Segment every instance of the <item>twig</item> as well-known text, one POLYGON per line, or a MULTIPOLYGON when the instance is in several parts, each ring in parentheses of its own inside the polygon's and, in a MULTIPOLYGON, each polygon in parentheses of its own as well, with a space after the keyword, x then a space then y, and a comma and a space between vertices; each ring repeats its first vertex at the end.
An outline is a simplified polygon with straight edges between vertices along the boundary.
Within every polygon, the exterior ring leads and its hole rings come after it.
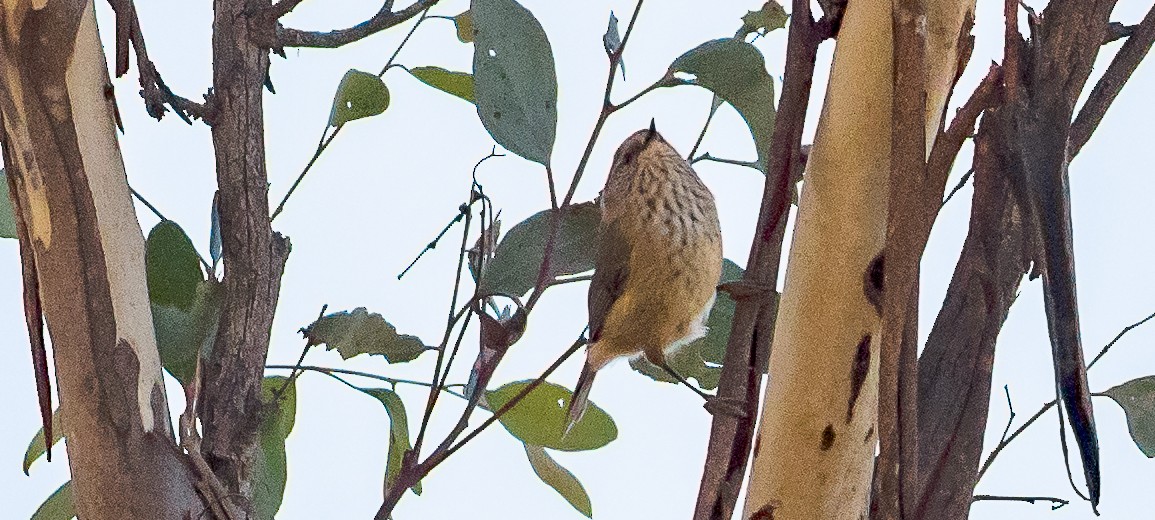
MULTIPOLYGON (((169 220, 152 204, 138 192, 130 186, 130 192, 133 196, 135 198, 143 204, 156 216, 163 221, 169 220)), ((207 273, 211 273, 212 269, 209 263, 194 249, 194 253, 207 273)))
POLYGON ((632 15, 621 44, 609 57, 610 62, 606 86, 604 92, 602 108, 578 165, 566 195, 561 205, 563 207, 568 206, 572 200, 590 157, 601 130, 607 118, 615 109, 610 99, 616 73, 622 56, 633 30, 644 0, 639 0, 632 15))
POLYGON ((1055 497, 1037 496, 1009 496, 987 495, 976 495, 972 498, 974 502, 983 501, 1013 501, 1026 502, 1032 504, 1039 502, 1049 502, 1053 503, 1052 510, 1055 510, 1068 504, 1069 501, 1055 497))
POLYGON ((1000 439, 1000 443, 1005 442, 1006 439, 1013 422, 1016 415, 1014 412, 1008 385, 1004 385, 1004 390, 1006 395, 1009 412, 1007 424, 1000 439))
MULTIPOLYGON (((980 480, 992 464, 994 460, 1002 451, 1008 445, 1024 431, 1041 417, 1044 413, 1057 404, 1056 399, 1045 404, 1009 436, 1004 436, 1003 440, 999 442, 988 456, 979 470, 976 482, 980 480)), ((1088 371, 1127 333, 1155 318, 1155 312, 1144 318, 1123 328, 1111 341, 1106 344, 1091 362, 1087 366, 1088 371)))
POLYGON ((314 31, 305 31, 284 27, 278 23, 275 32, 275 44, 270 47, 293 47, 336 48, 360 40, 406 21, 436 4, 439 0, 418 0, 408 7, 399 11, 392 11, 392 0, 385 0, 380 10, 373 16, 367 20, 351 27, 326 32, 314 31))
POLYGON ((752 168, 758 169, 758 163, 754 161, 745 161, 721 158, 713 156, 707 152, 694 158, 690 161, 692 165, 701 161, 709 161, 752 168))
MULTIPOLYGON (((570 357, 586 344, 584 332, 553 364, 495 412, 480 425, 455 444, 436 450, 425 460, 411 467, 403 467, 392 488, 386 490, 385 498, 375 517, 378 520, 385 520, 390 517, 392 511, 403 492, 426 475, 495 422, 511 409, 522 401, 524 397, 539 386, 570 357)), ((413 453, 418 453, 415 446, 413 453)))
MULTIPOLYGON (((265 366, 266 369, 275 370, 291 370, 310 371, 332 376, 334 374, 343 374, 372 379, 388 383, 392 385, 401 384, 405 384, 430 388, 436 387, 432 383, 421 381, 408 379, 396 378, 360 371, 337 368, 308 365, 293 365, 271 364, 265 366)), ((450 389, 455 386, 463 386, 459 384, 453 384, 451 385, 441 385, 440 390, 464 399, 464 395, 450 389)))
MULTIPOLYGON (((321 155, 336 137, 344 125, 338 125, 326 139, 330 126, 327 122, 316 150, 270 217, 270 223, 283 211, 285 205, 305 176, 321 155)), ((426 18, 427 8, 421 11, 421 16, 398 45, 378 75, 380 77, 393 66, 394 61, 420 25, 426 18)), ((387 0, 383 9, 388 11, 392 4, 392 0, 387 0)), ((438 0, 432 0, 431 4, 436 2, 438 0)))
POLYGON ((1083 107, 1075 118, 1070 129, 1068 149, 1071 157, 1076 156, 1089 139, 1101 121, 1106 112, 1155 42, 1155 5, 1140 23, 1132 29, 1131 34, 1123 44, 1102 76, 1093 89, 1083 107))
POLYGON ((122 77, 129 69, 128 55, 130 43, 135 51, 139 73, 140 95, 145 101, 146 112, 157 120, 161 120, 166 110, 164 105, 168 104, 177 116, 187 123, 192 124, 190 118, 206 120, 207 111, 206 106, 174 94, 164 82, 154 64, 148 56, 133 0, 108 0, 116 15, 116 77, 122 77))
POLYGON ((972 167, 965 172, 958 182, 943 200, 940 205, 940 209, 946 205, 953 197, 958 192, 964 187, 974 174, 974 168, 972 167))
POLYGON ((326 124, 317 147, 314 153, 281 200, 276 208, 270 217, 270 223, 284 210, 285 205, 302 181, 305 176, 316 162, 321 154, 325 151, 344 126, 343 124, 336 127, 331 134, 328 133, 330 126, 326 124))
POLYGON ((470 205, 466 204, 460 204, 457 215, 448 222, 443 228, 416 256, 401 273, 397 275, 397 279, 401 280, 411 269, 427 252, 436 248, 438 243, 451 228, 456 223, 461 221, 470 210, 470 205))
MULTIPOLYGON (((298 376, 300 368, 307 354, 313 345, 306 341, 306 345, 303 348, 298 359, 286 380, 274 394, 273 399, 274 402, 279 402, 281 397, 288 386, 294 382, 298 376)), ((323 318, 328 306, 327 304, 323 304, 317 319, 318 321, 323 318)), ((304 332, 305 328, 300 330, 304 332)))
POLYGON ((716 94, 712 96, 711 108, 699 134, 691 150, 687 156, 688 159, 692 159, 695 155, 699 147, 703 141, 711 122, 717 111, 717 109, 720 105, 718 96, 716 94))

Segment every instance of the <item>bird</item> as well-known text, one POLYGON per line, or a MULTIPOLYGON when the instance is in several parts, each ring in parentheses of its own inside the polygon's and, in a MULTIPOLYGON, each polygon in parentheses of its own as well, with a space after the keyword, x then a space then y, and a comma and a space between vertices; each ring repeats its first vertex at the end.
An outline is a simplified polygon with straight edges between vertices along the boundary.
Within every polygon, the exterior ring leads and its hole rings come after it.
POLYGON ((687 161, 663 138, 652 119, 650 127, 631 134, 617 149, 600 201, 601 213, 593 274, 588 293, 589 339, 585 363, 569 404, 567 434, 580 419, 588 406, 589 393, 596 373, 614 359, 627 356, 643 356, 704 397, 710 397, 687 382, 669 367, 665 356, 707 334, 705 322, 714 303, 723 263, 721 230, 714 197, 687 161))

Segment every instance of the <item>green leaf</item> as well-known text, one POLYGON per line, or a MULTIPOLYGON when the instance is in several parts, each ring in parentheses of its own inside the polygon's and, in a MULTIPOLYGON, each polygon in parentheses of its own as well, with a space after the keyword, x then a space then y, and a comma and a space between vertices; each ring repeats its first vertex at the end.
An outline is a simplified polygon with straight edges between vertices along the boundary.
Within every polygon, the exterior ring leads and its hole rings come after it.
POLYGON ((474 32, 471 12, 466 10, 453 18, 457 32, 457 38, 463 43, 469 43, 474 41, 474 32))
POLYGON ((701 86, 713 92, 735 108, 745 120, 754 139, 759 171, 766 172, 770 142, 776 114, 774 106, 774 83, 766 70, 763 56, 755 46, 739 39, 725 38, 707 42, 687 52, 675 60, 670 67, 668 75, 672 77, 677 73, 689 74, 696 78, 685 83, 701 86))
POLYGON ((295 422, 295 382, 286 383, 288 378, 280 376, 269 376, 262 379, 262 419, 259 432, 258 447, 254 456, 253 479, 253 497, 252 502, 256 518, 262 520, 272 520, 281 506, 287 477, 287 463, 285 447, 285 440, 292 430, 295 422), (276 394, 284 389, 277 400, 276 394))
POLYGON ((580 482, 572 473, 557 462, 540 446, 525 444, 525 450, 530 463, 538 477, 545 483, 554 489, 576 509, 588 518, 592 518, 592 507, 589 496, 580 482))
MULTIPOLYGON (((46 453, 46 447, 43 427, 41 427, 30 443, 25 454, 22 468, 25 474, 29 475, 30 468, 33 463, 46 453)), ((60 420, 60 411, 58 407, 53 413, 51 419, 53 434, 52 445, 55 446, 63 437, 63 431, 60 420)))
POLYGON ((217 332, 220 313, 223 302, 223 285, 215 280, 205 280, 197 284, 196 295, 190 308, 185 310, 170 306, 153 304, 152 309, 154 330, 162 366, 183 385, 187 385, 194 376, 198 354, 206 354, 210 351, 217 332))
POLYGON ((429 349, 417 336, 397 334, 395 327, 386 321, 380 314, 367 312, 367 308, 359 307, 350 312, 344 311, 330 314, 321 318, 301 331, 307 339, 307 345, 312 346, 324 343, 329 350, 336 349, 345 360, 361 354, 382 355, 389 363, 407 362, 415 359, 429 349))
MULTIPOLYGON (((483 275, 479 288, 482 293, 522 296, 535 285, 551 229, 553 217, 559 210, 541 211, 513 227, 497 247, 494 258, 483 275)), ((593 257, 596 249, 597 229, 601 216, 599 205, 591 202, 572 205, 566 210, 559 224, 559 233, 554 247, 549 272, 551 278, 584 272, 594 269, 593 257)))
MULTIPOLYGON (((384 488, 388 493, 401 469, 404 455, 413 447, 411 442, 406 409, 402 400, 393 390, 382 388, 360 388, 361 391, 379 400, 385 408, 390 420, 390 435, 387 461, 386 466, 384 488)), ((421 484, 419 481, 411 488, 415 494, 421 495, 421 484)))
POLYGON ((1114 400, 1123 410, 1126 416, 1129 430, 1134 442, 1145 455, 1150 458, 1155 458, 1155 376, 1147 376, 1132 380, 1112 388, 1103 393, 1114 400))
MULTIPOLYGON (((528 444, 564 451, 580 451, 598 449, 617 438, 617 428, 611 417, 602 409, 591 402, 582 419, 576 423, 568 435, 564 434, 566 424, 568 403, 572 396, 572 391, 553 383, 543 382, 498 419, 502 425, 515 437, 528 444)), ((499 410, 533 381, 525 380, 507 384, 486 394, 488 405, 493 410, 499 410)))
POLYGON ((743 24, 741 32, 742 38, 752 33, 756 33, 763 35, 774 30, 784 28, 788 18, 788 16, 783 7, 775 0, 768 0, 759 11, 749 11, 746 15, 742 17, 743 24))
POLYGON ((71 488, 71 482, 69 481, 60 486, 53 494, 48 497, 34 513, 30 520, 69 520, 76 517, 71 488))
POLYGON ((473 64, 477 110, 484 127, 501 146, 528 160, 548 166, 555 142, 557 121, 557 83, 554 61, 549 41, 538 20, 515 0, 472 0, 470 9, 475 41, 473 64))
POLYGON ((428 85, 472 103, 475 103, 473 75, 462 72, 450 71, 440 67, 430 66, 410 68, 410 73, 419 80, 428 85))
MULTIPOLYGON (((672 369, 687 380, 694 379, 699 387, 706 390, 711 390, 717 387, 724 357, 731 330, 736 303, 724 293, 717 296, 707 320, 708 331, 707 335, 687 345, 668 357, 667 361, 672 369)), ((631 358, 630 367, 655 380, 673 383, 677 381, 666 372, 642 357, 631 358)), ((743 269, 729 259, 725 259, 719 283, 740 280, 744 273, 743 269)))
POLYGON ((356 70, 351 68, 344 76, 335 95, 330 116, 330 125, 336 127, 354 120, 377 115, 382 113, 388 108, 390 100, 389 90, 381 79, 376 75, 356 70))
POLYGON ((183 310, 189 310, 193 304, 196 297, 198 284, 204 279, 196 251, 191 241, 180 226, 173 221, 165 220, 157 224, 150 232, 146 242, 145 261, 148 292, 151 303, 173 307, 183 310))
POLYGON ((5 169, 0 167, 0 238, 17 238, 17 231, 14 212, 9 195, 9 187, 5 169))

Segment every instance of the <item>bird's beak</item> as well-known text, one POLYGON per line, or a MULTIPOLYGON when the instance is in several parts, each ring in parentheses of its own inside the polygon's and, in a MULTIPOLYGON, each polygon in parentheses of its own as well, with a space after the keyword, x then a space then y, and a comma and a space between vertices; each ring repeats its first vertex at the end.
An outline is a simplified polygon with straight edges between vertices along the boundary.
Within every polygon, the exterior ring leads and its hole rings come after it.
POLYGON ((658 134, 656 128, 656 123, 654 118, 652 118, 651 123, 643 143, 643 146, 653 140, 658 134))

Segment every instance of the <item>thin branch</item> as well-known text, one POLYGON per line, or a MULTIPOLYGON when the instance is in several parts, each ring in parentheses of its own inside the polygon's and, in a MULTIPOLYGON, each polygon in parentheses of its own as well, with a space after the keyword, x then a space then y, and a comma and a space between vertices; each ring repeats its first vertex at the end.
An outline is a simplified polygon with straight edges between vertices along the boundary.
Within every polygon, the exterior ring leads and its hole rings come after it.
POLYGON ((280 0, 267 9, 269 9, 269 15, 274 19, 278 19, 288 14, 303 2, 303 0, 280 0))
POLYGON ((1058 407, 1057 411, 1058 421, 1058 429, 1062 458, 1070 487, 1075 493, 1079 497, 1085 501, 1091 502, 1092 509, 1096 516, 1098 516, 1097 505, 1097 501, 1092 499, 1086 495, 1079 489, 1074 480, 1069 457, 1069 450, 1066 439, 1065 434, 1066 427, 1064 417, 1064 411, 1062 407, 1058 407))
POLYGON ((1106 112, 1155 42, 1155 5, 1132 31, 1092 91, 1083 107, 1075 118, 1070 130, 1068 148, 1070 157, 1076 156, 1098 126, 1106 112))
POLYGON ((713 156, 708 152, 707 152, 694 158, 690 161, 692 165, 701 161, 710 161, 725 164, 740 166, 757 169, 759 165, 754 161, 745 161, 721 158, 713 156))
MULTIPOLYGON (((163 221, 169 220, 152 204, 133 188, 129 187, 131 195, 143 204, 156 216, 163 221)), ((209 263, 194 249, 194 253, 207 273, 211 273, 213 270, 209 263)))
MULTIPOLYGON (((166 111, 165 104, 171 106, 175 114, 188 124, 192 124, 191 118, 204 120, 211 124, 206 118, 207 110, 205 105, 174 94, 164 82, 154 64, 148 56, 133 0, 108 0, 115 13, 116 33, 116 77, 121 77, 128 72, 129 45, 133 46, 139 71, 140 95, 144 99, 147 114, 160 121, 166 111)), ((123 129, 117 113, 117 124, 123 129)))
POLYGON ((644 0, 639 0, 628 25, 621 44, 609 57, 610 61, 606 85, 604 92, 602 108, 578 165, 566 195, 563 200, 561 207, 568 206, 571 202, 587 165, 604 123, 611 113, 628 103, 621 104, 616 109, 610 99, 616 73, 622 56, 633 30, 644 0))
POLYGON ((711 103, 711 108, 699 134, 686 159, 692 159, 703 141, 711 122, 717 111, 717 109, 720 105, 720 101, 717 95, 714 94, 711 103))
POLYGON ((1004 390, 1006 395, 1009 412, 1007 424, 1000 439, 1000 443, 1005 442, 1016 415, 1013 408, 1013 403, 1012 403, 1008 385, 1004 385, 1004 390))
MULTIPOLYGON (((1056 399, 1044 404, 1043 406, 1009 436, 1005 436, 987 457, 979 471, 976 481, 980 480, 992 464, 994 460, 1002 451, 1008 445, 1024 431, 1041 417, 1044 413, 1057 404, 1056 399)), ((1127 333, 1155 318, 1155 312, 1144 318, 1123 328, 1111 341, 1106 344, 1091 362, 1087 366, 1088 371, 1127 333)))
POLYGON ((270 223, 284 210, 286 203, 319 158, 320 155, 324 152, 339 133, 344 126, 343 124, 336 127, 331 134, 327 133, 330 127, 327 123, 323 131, 322 136, 314 153, 281 200, 276 208, 270 217, 270 223))
MULTIPOLYGON (((392 385, 401 384, 405 384, 430 388, 436 387, 432 383, 421 381, 408 379, 396 378, 360 371, 345 369, 308 365, 291 365, 271 364, 265 366, 266 369, 275 370, 290 370, 311 371, 331 376, 334 374, 343 374, 372 379, 388 383, 392 385)), ((462 386, 459 384, 443 385, 439 387, 440 390, 463 399, 466 396, 450 389, 455 386, 462 386)))
MULTIPOLYGON (((298 359, 286 380, 278 389, 274 394, 273 399, 274 402, 279 402, 281 397, 290 384, 293 384, 300 373, 300 369, 308 353, 313 345, 307 341, 298 359)), ((328 307, 328 304, 323 304, 317 319, 318 321, 323 318, 328 307)), ((301 329, 302 332, 306 329, 301 329)))
POLYGON ((278 24, 276 28, 275 47, 291 47, 336 48, 360 40, 413 18, 423 11, 436 4, 439 0, 418 0, 408 7, 399 11, 392 11, 392 0, 386 0, 380 10, 371 18, 352 27, 325 32, 313 31, 304 31, 285 27, 278 24))
POLYGON ((470 205, 464 204, 460 204, 457 215, 449 221, 437 235, 423 248, 403 271, 397 275, 397 279, 401 280, 427 252, 436 248, 440 240, 446 235, 453 225, 461 221, 470 210, 470 205))
POLYGON ((940 205, 940 209, 946 205, 955 195, 958 192, 966 185, 973 175, 975 171, 973 167, 966 172, 965 172, 958 182, 943 200, 940 205))
POLYGON ((1026 502, 1032 504, 1039 502, 1049 502, 1053 503, 1052 510, 1055 510, 1069 504, 1069 501, 1055 497, 1037 496, 1009 496, 987 495, 976 495, 972 498, 974 502, 983 501, 1011 501, 1026 502))

